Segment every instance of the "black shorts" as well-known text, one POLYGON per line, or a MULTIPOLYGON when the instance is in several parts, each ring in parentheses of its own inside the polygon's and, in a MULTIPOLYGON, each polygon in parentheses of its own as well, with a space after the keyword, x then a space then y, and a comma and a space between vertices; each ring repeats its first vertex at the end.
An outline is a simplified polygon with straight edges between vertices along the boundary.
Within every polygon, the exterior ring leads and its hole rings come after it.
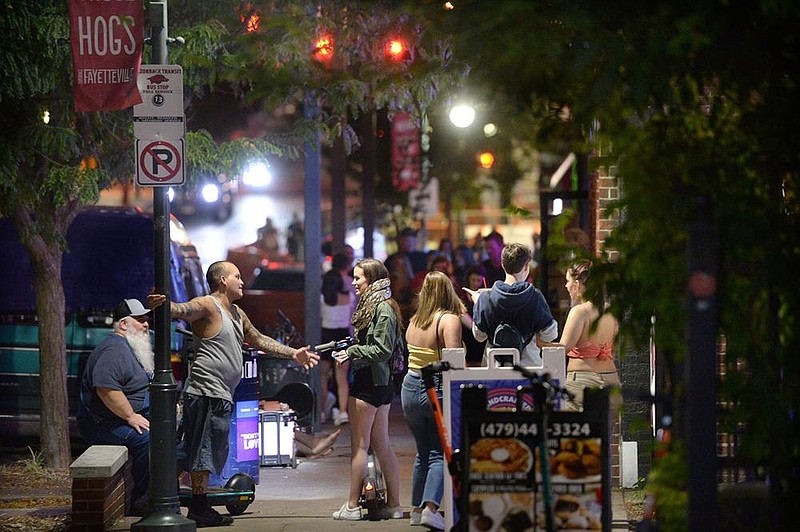
POLYGON ((383 386, 381 385, 374 385, 370 365, 356 370, 353 374, 353 382, 350 389, 350 396, 360 399, 368 403, 377 408, 387 404, 391 404, 394 396, 395 389, 391 384, 383 386))
MULTIPOLYGON (((350 335, 350 328, 341 328, 333 329, 321 328, 321 343, 325 343, 342 340, 350 335)), ((320 353, 320 360, 333 360, 333 350, 320 353)))
POLYGON ((218 398, 201 396, 185 393, 183 401, 183 413, 184 445, 188 460, 187 468, 191 471, 208 471, 220 475, 228 457, 230 424, 233 404, 228 401, 218 398))

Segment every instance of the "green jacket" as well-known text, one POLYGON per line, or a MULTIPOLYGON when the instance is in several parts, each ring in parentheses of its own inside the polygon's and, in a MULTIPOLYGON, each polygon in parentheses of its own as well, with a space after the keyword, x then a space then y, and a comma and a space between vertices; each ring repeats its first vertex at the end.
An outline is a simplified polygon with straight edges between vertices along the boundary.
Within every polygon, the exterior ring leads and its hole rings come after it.
POLYGON ((397 320, 392 306, 384 301, 377 306, 374 316, 367 328, 361 330, 357 336, 358 344, 348 347, 347 352, 352 361, 354 371, 361 369, 369 365, 371 368, 374 385, 390 385, 390 372, 388 361, 392 353, 397 338, 398 330, 397 320))

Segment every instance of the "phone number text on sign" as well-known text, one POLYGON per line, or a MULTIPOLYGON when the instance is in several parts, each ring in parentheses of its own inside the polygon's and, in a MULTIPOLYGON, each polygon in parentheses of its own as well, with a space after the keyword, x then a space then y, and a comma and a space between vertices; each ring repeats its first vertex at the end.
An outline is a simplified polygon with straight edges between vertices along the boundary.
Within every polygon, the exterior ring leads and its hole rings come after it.
POLYGON ((506 437, 535 436, 538 434, 538 427, 536 423, 501 423, 482 423, 480 426, 480 435, 483 437, 506 437))

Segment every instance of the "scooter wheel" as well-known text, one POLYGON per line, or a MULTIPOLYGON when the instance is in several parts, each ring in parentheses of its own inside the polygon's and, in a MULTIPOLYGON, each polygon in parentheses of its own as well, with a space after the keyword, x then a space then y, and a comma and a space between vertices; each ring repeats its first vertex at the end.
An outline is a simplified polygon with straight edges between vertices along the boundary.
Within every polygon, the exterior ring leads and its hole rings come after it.
POLYGON ((243 514, 249 506, 249 503, 238 503, 236 504, 228 504, 225 506, 229 514, 233 516, 237 516, 243 514))
POLYGON ((372 499, 365 501, 365 505, 367 512, 367 516, 369 521, 380 521, 379 508, 379 501, 376 499, 372 499))
MULTIPOLYGON (((243 473, 237 473, 229 479, 224 488, 245 492, 252 492, 254 498, 255 488, 255 482, 251 476, 243 473)), ((227 504, 225 506, 231 516, 241 515, 250 506, 250 501, 244 501, 227 504)))

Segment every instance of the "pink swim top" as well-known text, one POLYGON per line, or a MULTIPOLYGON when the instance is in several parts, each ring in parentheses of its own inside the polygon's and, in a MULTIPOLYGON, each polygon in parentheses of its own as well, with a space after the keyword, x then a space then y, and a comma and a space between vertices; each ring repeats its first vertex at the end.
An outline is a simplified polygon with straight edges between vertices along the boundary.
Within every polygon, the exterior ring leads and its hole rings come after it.
POLYGON ((590 340, 584 342, 576 345, 568 354, 569 357, 583 359, 596 358, 601 361, 605 360, 609 360, 613 358, 613 343, 606 343, 601 346, 599 346, 590 340))

